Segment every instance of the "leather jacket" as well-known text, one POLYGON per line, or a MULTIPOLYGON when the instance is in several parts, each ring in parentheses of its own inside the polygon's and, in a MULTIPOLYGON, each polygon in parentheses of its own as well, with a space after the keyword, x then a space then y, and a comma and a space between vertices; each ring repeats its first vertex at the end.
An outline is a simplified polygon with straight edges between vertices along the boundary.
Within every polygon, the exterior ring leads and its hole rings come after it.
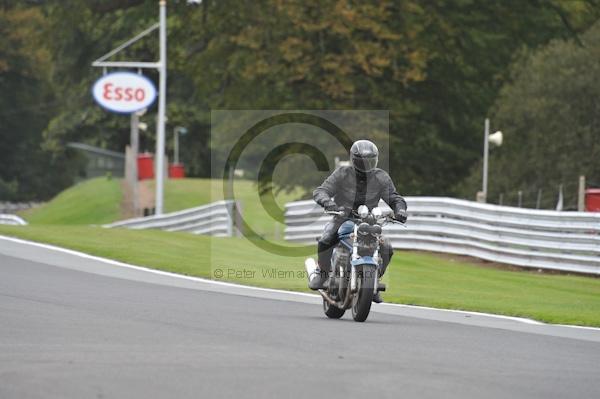
POLYGON ((388 204, 394 212, 407 209, 406 202, 403 197, 399 195, 388 173, 381 169, 376 168, 366 173, 358 171, 353 166, 341 166, 334 171, 320 186, 315 189, 313 193, 313 198, 319 205, 323 206, 334 197, 336 205, 357 209, 358 206, 364 204, 370 209, 376 207, 381 199, 388 204))

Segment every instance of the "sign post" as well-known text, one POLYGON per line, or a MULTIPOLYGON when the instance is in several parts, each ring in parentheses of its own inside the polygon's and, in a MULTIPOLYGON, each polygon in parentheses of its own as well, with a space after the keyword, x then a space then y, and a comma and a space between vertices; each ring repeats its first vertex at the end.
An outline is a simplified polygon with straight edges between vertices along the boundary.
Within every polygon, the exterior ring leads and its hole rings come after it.
POLYGON ((131 206, 134 217, 137 217, 140 209, 139 196, 138 179, 139 179, 137 162, 139 150, 139 114, 135 112, 131 114, 130 129, 130 150, 131 154, 130 159, 130 180, 126 183, 129 185, 131 192, 131 206))
MULTIPOLYGON (((111 68, 157 69, 159 73, 158 108, 158 117, 156 141, 156 172, 155 214, 159 215, 163 213, 163 209, 165 166, 165 131, 166 109, 166 79, 167 70, 166 65, 167 61, 166 52, 167 41, 166 34, 166 0, 159 0, 159 23, 153 25, 141 33, 117 47, 92 63, 92 67, 111 68), (160 47, 159 62, 106 61, 111 57, 156 30, 159 29, 159 41, 160 47)), ((140 79, 145 79, 139 75, 126 72, 116 72, 99 79, 94 86, 94 98, 105 108, 111 111, 130 114, 148 107, 153 103, 156 92, 153 83, 146 79, 150 84, 154 90, 154 95, 149 103, 136 109, 142 103, 149 101, 149 97, 142 97, 142 91, 143 84, 137 79, 138 86, 134 86, 126 79, 122 80, 123 75, 135 75, 140 79), (96 92, 96 85, 100 91, 96 92)), ((129 76, 128 79, 136 79, 129 76)), ((147 85, 146 89, 151 90, 147 85)))
POLYGON ((166 75, 167 71, 166 66, 167 59, 166 52, 166 0, 159 0, 160 10, 160 29, 159 36, 160 44, 159 77, 159 104, 156 145, 156 190, 155 199, 156 203, 155 214, 160 216, 163 212, 164 186, 165 162, 165 124, 166 102, 166 75))
POLYGON ((114 72, 103 76, 95 82, 92 91, 95 101, 102 107, 113 112, 125 114, 133 114, 150 106, 156 98, 156 89, 151 81, 142 75, 129 72, 114 72))

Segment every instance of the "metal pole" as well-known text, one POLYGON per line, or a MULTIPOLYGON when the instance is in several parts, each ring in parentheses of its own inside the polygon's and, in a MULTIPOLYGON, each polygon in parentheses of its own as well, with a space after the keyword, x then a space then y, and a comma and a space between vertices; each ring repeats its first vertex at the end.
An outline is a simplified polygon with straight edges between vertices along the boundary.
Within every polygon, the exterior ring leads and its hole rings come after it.
POLYGON ((159 37, 160 41, 159 80, 159 103, 156 146, 156 175, 155 214, 160 216, 163 212, 165 160, 165 128, 166 96, 167 63, 166 48, 167 44, 166 33, 166 0, 159 0, 160 16, 160 20, 159 37))
POLYGON ((178 127, 175 127, 174 130, 174 164, 178 165, 179 163, 179 138, 178 140, 179 135, 179 131, 178 127))
POLYGON ((483 198, 483 202, 487 202, 488 176, 488 164, 489 142, 489 119, 487 118, 485 120, 484 139, 484 143, 483 166, 483 182, 482 186, 483 198))
POLYGON ((522 203, 523 193, 520 189, 518 192, 518 207, 520 208, 522 207, 522 203))
POLYGON ((112 50, 95 61, 91 66, 95 66, 101 63, 107 59, 118 53, 127 47, 131 45, 149 34, 155 30, 159 28, 160 23, 156 23, 149 28, 137 35, 133 38, 128 40, 116 48, 112 50))
POLYGON ((539 189, 538 191, 536 203, 536 209, 540 209, 541 206, 542 190, 543 189, 539 189))
POLYGON ((131 169, 132 181, 128 182, 131 184, 131 191, 133 198, 132 200, 134 217, 138 217, 139 203, 138 176, 137 162, 139 147, 139 116, 137 112, 131 113, 131 135, 130 140, 131 156, 132 160, 131 169))
POLYGON ((585 190, 586 182, 585 175, 584 177, 583 175, 579 177, 578 198, 578 211, 580 212, 584 212, 585 210, 585 190))
POLYGON ((564 205, 563 185, 564 184, 560 184, 559 187, 559 192, 558 201, 556 206, 556 210, 559 211, 563 211, 564 205))

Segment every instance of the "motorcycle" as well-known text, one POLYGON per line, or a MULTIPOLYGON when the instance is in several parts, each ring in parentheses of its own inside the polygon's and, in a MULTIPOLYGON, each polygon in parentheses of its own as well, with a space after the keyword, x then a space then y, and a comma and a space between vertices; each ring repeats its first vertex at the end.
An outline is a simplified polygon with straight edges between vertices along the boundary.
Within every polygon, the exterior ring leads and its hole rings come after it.
MULTIPOLYGON (((339 243, 334 247, 333 251, 329 278, 322 289, 318 290, 323 298, 323 309, 326 316, 335 319, 341 318, 347 309, 352 309, 352 318, 358 322, 364 322, 369 314, 374 294, 379 291, 385 291, 385 285, 379 282, 379 274, 383 261, 380 255, 380 245, 382 241, 382 227, 388 223, 399 223, 389 212, 385 212, 377 206, 370 211, 367 206, 361 204, 356 211, 348 210, 328 211, 324 213, 347 218, 338 229, 339 243)), ((313 258, 309 258, 304 262, 309 281, 316 276, 317 264, 313 258)))

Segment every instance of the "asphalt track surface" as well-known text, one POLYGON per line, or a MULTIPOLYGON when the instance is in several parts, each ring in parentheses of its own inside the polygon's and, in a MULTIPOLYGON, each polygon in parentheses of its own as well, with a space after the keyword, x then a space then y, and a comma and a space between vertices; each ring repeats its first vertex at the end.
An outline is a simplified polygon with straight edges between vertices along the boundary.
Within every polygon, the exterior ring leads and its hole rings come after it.
POLYGON ((544 325, 525 321, 474 314, 388 305, 376 306, 366 323, 355 323, 348 317, 338 321, 324 319, 316 296, 247 288, 179 277, 111 263, 0 237, 0 398, 343 398, 600 398, 600 330, 544 325))

